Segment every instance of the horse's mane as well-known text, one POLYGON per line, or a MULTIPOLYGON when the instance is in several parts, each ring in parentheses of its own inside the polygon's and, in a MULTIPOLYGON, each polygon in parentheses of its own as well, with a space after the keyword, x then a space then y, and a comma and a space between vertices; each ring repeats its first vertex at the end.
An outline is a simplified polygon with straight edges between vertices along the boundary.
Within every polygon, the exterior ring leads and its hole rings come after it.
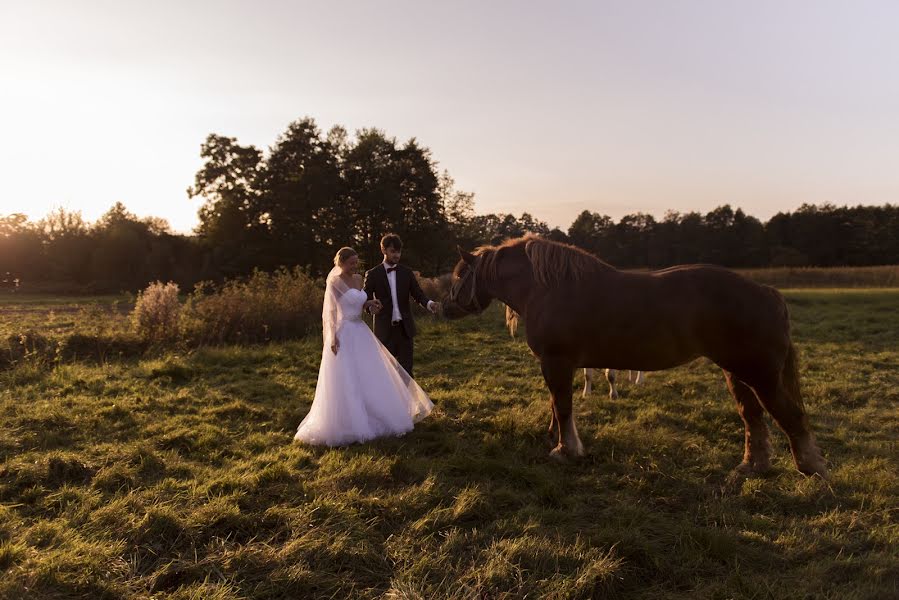
POLYGON ((479 258, 479 269, 483 276, 496 277, 498 257, 504 249, 522 248, 531 264, 535 280, 542 286, 553 286, 561 283, 579 282, 596 275, 612 267, 584 250, 571 245, 549 240, 532 235, 508 240, 496 246, 481 246, 474 252, 479 258))

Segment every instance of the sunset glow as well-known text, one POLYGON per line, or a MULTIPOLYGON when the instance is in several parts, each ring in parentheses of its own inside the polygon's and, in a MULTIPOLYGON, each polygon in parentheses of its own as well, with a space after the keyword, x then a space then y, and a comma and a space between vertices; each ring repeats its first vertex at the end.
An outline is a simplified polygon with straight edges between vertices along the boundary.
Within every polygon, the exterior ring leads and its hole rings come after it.
POLYGON ((727 202, 761 218, 808 203, 881 204, 899 199, 899 34, 899 4, 887 2, 793 2, 566 3, 562 5, 469 2, 433 5, 409 2, 366 3, 214 2, 112 2, 5 2, 0 9, 0 70, 3 74, 0 159, 3 169, 0 214, 23 212, 36 220, 58 205, 95 219, 118 200, 139 216, 163 216, 180 232, 193 229, 200 200, 189 200, 185 192, 200 165, 199 146, 209 132, 236 137, 242 143, 267 148, 293 119, 311 115, 322 129, 377 127, 402 140, 415 136, 456 180, 458 188, 475 193, 477 212, 528 212, 563 229, 584 209, 619 217, 625 213, 706 210, 727 202))

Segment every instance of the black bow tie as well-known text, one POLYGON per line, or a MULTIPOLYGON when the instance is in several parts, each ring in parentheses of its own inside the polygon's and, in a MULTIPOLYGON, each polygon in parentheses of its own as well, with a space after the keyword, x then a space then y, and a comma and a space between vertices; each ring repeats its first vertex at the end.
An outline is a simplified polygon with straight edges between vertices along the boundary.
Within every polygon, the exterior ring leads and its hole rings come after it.
POLYGON ((386 267, 386 271, 388 274, 397 270, 398 268, 398 266, 394 266, 392 267, 386 267))

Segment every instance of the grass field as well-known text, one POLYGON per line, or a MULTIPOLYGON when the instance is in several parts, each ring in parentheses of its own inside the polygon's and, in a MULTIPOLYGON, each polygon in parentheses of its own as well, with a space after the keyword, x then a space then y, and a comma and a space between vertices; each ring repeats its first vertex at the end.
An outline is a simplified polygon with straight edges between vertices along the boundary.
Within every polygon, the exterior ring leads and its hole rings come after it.
MULTIPOLYGON (((0 373, 0 598, 758 598, 899 598, 897 434, 899 423, 899 290, 801 290, 787 292, 801 359, 806 404, 833 477, 830 482, 802 476, 792 468, 784 436, 774 433, 776 458, 771 475, 729 486, 727 475, 742 457, 742 425, 717 369, 704 361, 648 376, 644 386, 620 385, 621 399, 611 404, 601 384, 592 397, 577 401, 580 432, 589 455, 562 467, 547 459, 548 398, 536 364, 521 341, 510 340, 497 305, 480 318, 448 323, 423 320, 416 346, 416 372, 438 408, 408 436, 334 450, 296 446, 290 438, 311 403, 321 350, 320 338, 245 348, 227 347, 163 353, 142 359, 67 361, 54 367, 25 361, 0 373)), ((91 299, 94 307, 51 306, 37 298, 27 304, 0 303, 0 332, 8 336, 23 328, 118 327, 113 299, 91 299)))
POLYGON ((884 266, 854 267, 782 267, 738 269, 741 274, 757 282, 783 289, 788 288, 866 288, 885 287, 894 288, 899 287, 899 265, 886 265, 884 266))

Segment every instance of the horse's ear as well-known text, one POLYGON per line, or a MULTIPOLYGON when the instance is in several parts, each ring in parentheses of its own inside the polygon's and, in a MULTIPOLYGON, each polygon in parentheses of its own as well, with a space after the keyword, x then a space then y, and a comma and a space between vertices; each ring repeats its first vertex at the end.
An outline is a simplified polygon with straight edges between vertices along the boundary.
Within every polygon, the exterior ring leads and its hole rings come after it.
POLYGON ((459 254, 461 259, 469 265, 471 265, 475 262, 476 258, 474 255, 464 250, 459 246, 457 244, 457 250, 459 254))

